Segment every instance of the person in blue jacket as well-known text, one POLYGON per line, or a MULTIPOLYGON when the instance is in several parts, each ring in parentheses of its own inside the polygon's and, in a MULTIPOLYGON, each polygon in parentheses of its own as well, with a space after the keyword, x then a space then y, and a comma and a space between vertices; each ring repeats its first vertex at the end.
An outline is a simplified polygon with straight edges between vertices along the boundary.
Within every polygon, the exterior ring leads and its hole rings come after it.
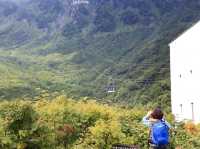
POLYGON ((151 149, 167 149, 169 144, 169 129, 171 128, 170 124, 166 121, 164 119, 164 115, 161 109, 160 108, 155 108, 153 111, 149 111, 146 116, 144 116, 142 121, 144 125, 148 126, 150 128, 149 139, 148 143, 149 143, 151 149))

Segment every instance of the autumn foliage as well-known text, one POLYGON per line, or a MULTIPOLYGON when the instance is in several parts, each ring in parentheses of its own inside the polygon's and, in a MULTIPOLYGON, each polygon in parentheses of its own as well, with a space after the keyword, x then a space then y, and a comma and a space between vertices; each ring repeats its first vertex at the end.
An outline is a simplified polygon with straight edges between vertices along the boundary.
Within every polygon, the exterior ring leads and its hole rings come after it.
MULTIPOLYGON (((118 144, 135 145, 143 149, 147 149, 148 147, 147 142, 149 129, 142 125, 141 120, 147 109, 140 107, 141 108, 136 107, 130 108, 117 106, 117 105, 110 106, 106 104, 101 104, 93 100, 84 100, 75 101, 64 96, 60 96, 52 100, 47 100, 43 98, 36 101, 17 100, 15 101, 2 101, 0 104, 0 148, 5 149, 111 149, 113 144, 118 144)), ((176 129, 172 130, 171 137, 171 143, 170 148, 174 149, 178 147, 182 149, 190 148, 191 149, 200 148, 200 135, 198 126, 190 123, 184 125, 180 124, 176 126, 176 129)), ((173 124, 172 116, 167 115, 167 119, 173 124)))

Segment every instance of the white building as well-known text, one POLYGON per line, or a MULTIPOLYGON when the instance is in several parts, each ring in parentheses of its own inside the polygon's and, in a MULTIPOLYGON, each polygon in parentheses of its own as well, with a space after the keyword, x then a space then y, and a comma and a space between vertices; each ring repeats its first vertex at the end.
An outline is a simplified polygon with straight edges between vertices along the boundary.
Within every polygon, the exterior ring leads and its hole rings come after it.
POLYGON ((195 123, 199 123, 200 121, 200 21, 184 33, 178 38, 169 45, 170 47, 170 53, 171 81, 171 95, 172 111, 178 121, 187 120, 191 120, 195 122, 195 123))

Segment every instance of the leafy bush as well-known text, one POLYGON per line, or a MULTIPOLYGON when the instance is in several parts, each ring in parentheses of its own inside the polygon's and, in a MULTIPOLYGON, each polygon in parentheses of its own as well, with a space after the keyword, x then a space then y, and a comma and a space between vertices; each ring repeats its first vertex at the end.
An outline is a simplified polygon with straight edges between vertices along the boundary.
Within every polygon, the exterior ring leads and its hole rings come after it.
MULTIPOLYGON (((51 101, 45 100, 43 96, 35 102, 25 101, 12 101, 10 102, 4 101, 0 103, 0 148, 9 149, 13 148, 22 149, 52 149, 50 148, 62 149, 66 148, 79 149, 91 148, 96 149, 110 149, 113 144, 121 144, 136 145, 144 149, 148 148, 147 142, 149 130, 141 122, 141 120, 146 111, 144 107, 136 108, 121 108, 117 106, 109 106, 105 104, 100 104, 93 100, 85 100, 75 101, 62 96, 61 96, 51 101)), ((199 126, 191 123, 180 124, 172 129, 170 148, 173 149, 177 147, 181 149, 189 148, 192 149, 196 149, 200 148, 200 140, 199 126)), ((170 114, 165 117, 173 124, 173 118, 170 114)))

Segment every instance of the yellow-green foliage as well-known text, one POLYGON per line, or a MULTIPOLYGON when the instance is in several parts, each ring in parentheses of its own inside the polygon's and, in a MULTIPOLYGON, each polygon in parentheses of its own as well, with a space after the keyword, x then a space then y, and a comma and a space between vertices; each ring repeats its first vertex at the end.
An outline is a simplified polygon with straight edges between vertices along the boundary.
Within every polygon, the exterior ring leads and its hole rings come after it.
MULTIPOLYGON (((33 148, 42 149, 62 149, 66 148, 73 149, 110 149, 113 144, 126 144, 137 145, 143 149, 147 148, 148 130, 149 129, 142 125, 141 120, 147 110, 143 108, 122 108, 118 106, 111 106, 99 103, 94 100, 85 100, 75 101, 64 96, 60 96, 52 100, 46 100, 43 96, 37 101, 28 101, 20 100, 8 102, 3 100, 0 104, 0 148, 9 149, 13 148, 16 149, 29 149, 33 148)), ((173 131, 171 137, 171 149, 175 148, 176 145, 184 149, 189 148, 194 149, 200 147, 200 133, 196 132, 200 127, 190 124, 185 125, 180 125, 175 129, 173 131)), ((170 122, 173 118, 167 114, 167 118, 170 122)))

